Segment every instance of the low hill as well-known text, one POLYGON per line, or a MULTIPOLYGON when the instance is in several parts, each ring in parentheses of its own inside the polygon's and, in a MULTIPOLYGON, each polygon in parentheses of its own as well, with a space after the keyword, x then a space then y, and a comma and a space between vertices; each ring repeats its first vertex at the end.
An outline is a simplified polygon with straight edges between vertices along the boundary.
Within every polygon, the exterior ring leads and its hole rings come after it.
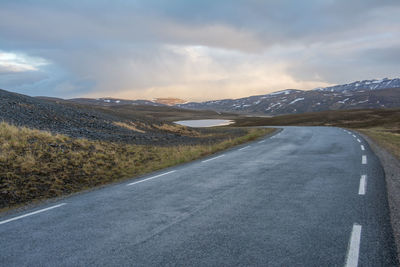
POLYGON ((93 107, 105 113, 113 114, 120 117, 126 118, 130 118, 133 116, 141 116, 149 118, 156 119, 164 121, 172 122, 180 120, 205 119, 234 119, 240 117, 240 115, 233 113, 218 112, 210 110, 196 110, 184 109, 175 107, 167 106, 160 106, 138 105, 117 105, 113 106, 109 106, 93 107))
MULTIPOLYGON (((93 140, 98 140, 129 143, 134 144, 168 145, 181 144, 190 144, 202 142, 213 142, 212 138, 200 138, 201 134, 198 130, 194 130, 186 127, 176 125, 153 116, 146 115, 145 112, 140 113, 129 109, 133 105, 122 106, 122 110, 109 110, 105 107, 95 105, 89 106, 81 105, 58 99, 50 99, 36 98, 10 92, 4 90, 0 90, 0 120, 14 125, 49 131, 53 133, 65 134, 71 137, 86 138, 93 140), (126 110, 131 112, 121 112, 126 110)), ((244 133, 240 130, 232 130, 229 134, 236 136, 244 133)), ((227 136, 221 136, 221 138, 227 138, 227 136)), ((214 141, 220 141, 217 137, 214 141)))

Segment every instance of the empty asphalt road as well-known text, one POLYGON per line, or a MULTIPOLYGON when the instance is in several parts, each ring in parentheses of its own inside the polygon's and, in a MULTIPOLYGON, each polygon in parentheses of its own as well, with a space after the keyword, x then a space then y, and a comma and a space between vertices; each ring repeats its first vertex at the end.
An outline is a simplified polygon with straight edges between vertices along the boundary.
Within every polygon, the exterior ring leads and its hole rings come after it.
POLYGON ((28 211, 0 218, 0 265, 5 266, 358 266, 396 266, 397 262, 386 197, 384 174, 379 161, 362 138, 356 134, 339 128, 327 127, 286 127, 279 134, 226 151, 201 160, 160 171, 144 177, 75 196, 28 211))

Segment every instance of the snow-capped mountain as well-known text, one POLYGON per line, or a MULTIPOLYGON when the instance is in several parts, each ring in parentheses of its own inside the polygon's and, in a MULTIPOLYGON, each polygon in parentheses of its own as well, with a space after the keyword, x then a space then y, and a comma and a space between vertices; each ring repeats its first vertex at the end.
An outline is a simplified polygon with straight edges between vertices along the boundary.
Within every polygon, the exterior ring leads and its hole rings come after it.
POLYGON ((400 80, 399 78, 393 79, 383 78, 385 79, 377 80, 371 80, 357 81, 352 83, 322 88, 317 88, 313 90, 317 90, 322 91, 341 92, 349 91, 368 90, 375 90, 393 88, 400 88, 400 80))
POLYGON ((253 96, 237 99, 229 99, 200 102, 192 102, 176 105, 177 107, 202 110, 206 109, 218 111, 246 113, 273 115, 312 112, 327 110, 350 109, 379 108, 389 108, 400 107, 400 79, 385 79, 379 80, 371 80, 359 81, 347 84, 315 89, 307 91, 290 89, 271 93, 263 95, 253 96))

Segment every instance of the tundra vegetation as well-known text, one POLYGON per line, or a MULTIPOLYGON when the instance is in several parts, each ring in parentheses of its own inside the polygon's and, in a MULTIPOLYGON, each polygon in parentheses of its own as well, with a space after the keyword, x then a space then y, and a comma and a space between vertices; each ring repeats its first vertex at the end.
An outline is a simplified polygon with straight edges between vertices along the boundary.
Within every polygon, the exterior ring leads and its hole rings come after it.
POLYGON ((400 133, 398 132, 388 131, 387 129, 383 128, 371 128, 369 129, 359 129, 360 132, 370 137, 371 138, 382 147, 383 147, 390 152, 399 160, 400 160, 400 133))
MULTIPOLYGON (((137 177, 146 173, 200 158, 242 143, 253 140, 273 131, 272 129, 247 129, 239 136, 233 136, 226 134, 224 138, 220 138, 224 131, 215 131, 214 135, 219 135, 216 143, 207 143, 163 146, 131 144, 81 138, 75 138, 60 134, 53 134, 47 131, 42 131, 25 127, 17 127, 5 122, 1 122, 0 129, 0 209, 5 209, 49 198, 65 195, 117 181, 121 181, 128 178, 137 177)), ((179 125, 179 131, 189 131, 179 125)), ((135 127, 134 125, 121 125, 128 128, 135 127)), ((208 139, 214 133, 210 132, 206 134, 208 139)), ((169 130, 171 126, 161 126, 169 130)))

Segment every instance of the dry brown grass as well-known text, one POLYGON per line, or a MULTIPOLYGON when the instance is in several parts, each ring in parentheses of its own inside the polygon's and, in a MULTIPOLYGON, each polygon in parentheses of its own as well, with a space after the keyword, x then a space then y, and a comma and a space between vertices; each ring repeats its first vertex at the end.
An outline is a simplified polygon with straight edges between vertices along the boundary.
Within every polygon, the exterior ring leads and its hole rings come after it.
POLYGON ((0 209, 8 208, 17 205, 28 203, 34 201, 68 194, 130 177, 133 177, 156 170, 196 159, 236 145, 255 139, 273 130, 269 129, 251 129, 243 136, 208 145, 190 145, 166 147, 131 145, 101 141, 92 141, 85 139, 76 139, 61 135, 53 135, 49 132, 17 127, 4 123, 0 123, 0 209))
POLYGON ((132 122, 127 123, 121 122, 114 122, 114 125, 118 126, 131 130, 142 133, 145 133, 145 131, 140 129, 138 129, 136 124, 132 122))
POLYGON ((202 135, 197 131, 191 128, 180 125, 174 124, 163 123, 161 124, 150 124, 152 125, 142 123, 140 122, 132 123, 134 122, 114 122, 114 125, 122 127, 131 130, 142 133, 146 133, 145 129, 151 130, 151 128, 156 129, 167 132, 186 136, 197 137, 204 137, 206 136, 202 135))
POLYGON ((157 125, 159 124, 152 124, 153 127, 163 131, 174 133, 187 136, 195 136, 199 137, 200 135, 200 133, 192 129, 191 128, 176 124, 163 124, 157 125))
POLYGON ((394 132, 389 129, 390 130, 383 128, 372 128, 368 129, 358 129, 358 132, 359 131, 373 139, 374 141, 384 148, 390 152, 399 160, 400 160, 400 135, 397 130, 394 132))

